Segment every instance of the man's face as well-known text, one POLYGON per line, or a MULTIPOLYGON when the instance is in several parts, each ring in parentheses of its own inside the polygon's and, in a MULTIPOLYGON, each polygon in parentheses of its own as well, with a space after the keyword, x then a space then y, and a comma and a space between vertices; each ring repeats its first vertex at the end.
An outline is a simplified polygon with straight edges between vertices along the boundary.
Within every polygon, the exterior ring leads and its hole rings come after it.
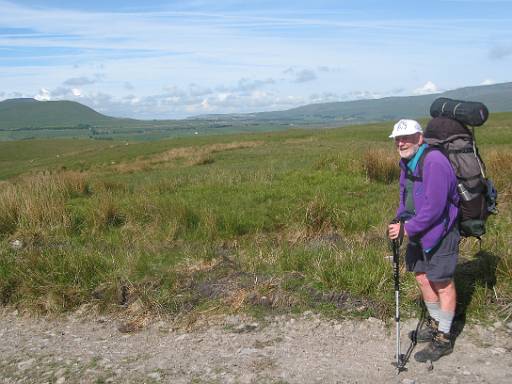
POLYGON ((420 133, 416 133, 411 135, 406 135, 395 137, 395 144, 401 158, 408 159, 412 158, 416 153, 423 142, 423 137, 420 133))

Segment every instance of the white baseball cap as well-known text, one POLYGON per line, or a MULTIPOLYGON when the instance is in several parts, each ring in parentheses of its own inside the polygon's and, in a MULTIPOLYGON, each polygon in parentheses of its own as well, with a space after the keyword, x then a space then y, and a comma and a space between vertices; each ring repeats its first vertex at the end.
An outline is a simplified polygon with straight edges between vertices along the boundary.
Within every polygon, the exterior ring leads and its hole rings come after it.
POLYGON ((417 121, 408 119, 401 119, 395 124, 392 132, 389 138, 394 138, 400 136, 411 135, 417 133, 423 133, 422 127, 417 121))

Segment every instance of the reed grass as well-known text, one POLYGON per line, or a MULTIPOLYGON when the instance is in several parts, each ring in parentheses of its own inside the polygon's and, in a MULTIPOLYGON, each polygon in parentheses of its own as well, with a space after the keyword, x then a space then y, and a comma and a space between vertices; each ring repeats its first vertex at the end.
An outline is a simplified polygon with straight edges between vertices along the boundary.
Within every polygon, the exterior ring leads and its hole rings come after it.
POLYGON ((388 150, 380 149, 374 149, 372 150, 367 150, 364 155, 363 160, 363 168, 369 181, 375 181, 389 184, 395 182, 398 178, 399 175, 398 160, 397 154, 388 150))

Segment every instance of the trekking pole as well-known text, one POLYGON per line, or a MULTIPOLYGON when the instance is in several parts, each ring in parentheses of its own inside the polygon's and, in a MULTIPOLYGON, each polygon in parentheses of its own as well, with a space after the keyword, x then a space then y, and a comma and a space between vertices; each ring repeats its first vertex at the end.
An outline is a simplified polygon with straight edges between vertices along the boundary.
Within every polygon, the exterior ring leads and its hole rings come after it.
MULTIPOLYGON (((401 352, 400 337, 400 301, 399 260, 399 249, 401 244, 403 240, 403 223, 401 223, 400 233, 397 239, 392 239, 393 261, 394 287, 395 293, 395 312, 396 334, 396 361, 394 364, 397 369, 397 375, 402 371, 406 370, 405 367, 405 361, 404 356, 401 352)), ((391 223, 395 224, 400 222, 397 220, 395 220, 391 223)))

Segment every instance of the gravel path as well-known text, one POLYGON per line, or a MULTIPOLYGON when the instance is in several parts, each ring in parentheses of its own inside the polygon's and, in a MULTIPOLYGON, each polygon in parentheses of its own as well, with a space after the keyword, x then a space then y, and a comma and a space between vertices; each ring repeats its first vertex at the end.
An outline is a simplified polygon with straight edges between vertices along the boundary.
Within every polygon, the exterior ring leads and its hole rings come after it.
MULTIPOLYGON (((170 321, 162 320, 154 321, 139 332, 125 334, 119 331, 119 320, 102 317, 90 318, 74 315, 58 320, 26 318, 5 309, 0 311, 0 383, 7 383, 218 383, 323 383, 399 383, 404 384, 427 383, 512 383, 512 323, 505 324, 497 323, 490 327, 477 325, 467 326, 457 340, 454 353, 435 363, 434 370, 429 372, 424 365, 411 360, 408 365, 408 371, 396 376, 392 365, 395 347, 393 323, 387 326, 378 319, 341 321, 323 320, 310 312, 297 317, 281 316, 257 322, 240 316, 229 316, 200 321, 191 329, 178 328, 170 321)), ((403 323, 403 350, 408 344, 405 330, 414 328, 415 322, 403 323)))

